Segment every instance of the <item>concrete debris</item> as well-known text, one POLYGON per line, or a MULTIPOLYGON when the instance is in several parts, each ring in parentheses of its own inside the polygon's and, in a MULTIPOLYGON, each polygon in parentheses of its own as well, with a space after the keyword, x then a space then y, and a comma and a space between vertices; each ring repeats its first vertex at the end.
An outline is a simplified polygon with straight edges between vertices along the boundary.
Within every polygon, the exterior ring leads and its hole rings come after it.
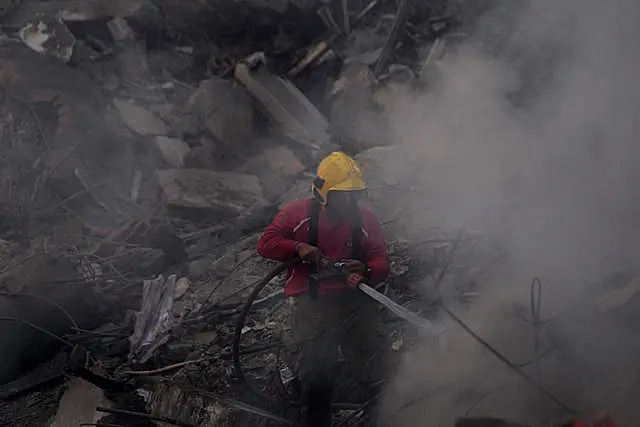
POLYGON ((280 145, 264 149, 263 152, 248 160, 238 169, 238 172, 249 173, 258 173, 261 171, 272 171, 287 177, 292 177, 298 175, 307 169, 297 156, 287 147, 280 145))
MULTIPOLYGON (((381 96, 393 86, 408 87, 416 78, 406 70, 421 70, 422 56, 394 48, 409 40, 416 45, 436 38, 424 32, 418 3, 410 24, 389 37, 397 11, 396 2, 320 2, 316 0, 85 0, 21 1, 2 25, 24 42, 2 45, 0 113, 4 150, 0 159, 0 266, 1 276, 0 309, 20 320, 0 322, 0 345, 3 349, 0 383, 17 378, 0 396, 20 395, 21 407, 0 405, 0 425, 14 425, 17 413, 26 425, 66 425, 85 424, 128 425, 133 417, 150 420, 177 420, 185 425, 255 425, 256 415, 291 424, 266 411, 225 397, 231 389, 230 348, 235 320, 253 286, 278 264, 256 256, 255 247, 262 230, 285 202, 311 196, 312 169, 321 157, 336 148, 355 152, 369 182, 371 203, 390 235, 392 275, 382 288, 387 297, 424 307, 417 291, 442 260, 443 245, 423 251, 413 239, 399 240, 410 229, 425 233, 411 221, 432 223, 426 212, 410 213, 428 197, 412 188, 423 166, 401 149, 369 146, 393 143, 384 135, 381 112, 394 94, 381 96), (31 368, 47 361, 56 350, 61 363, 45 374, 31 368), (66 372, 72 378, 61 401, 55 388, 66 372), (369 45, 352 50, 354 39, 377 32, 369 45), (382 57, 386 58, 383 75, 369 70, 382 57), (342 67, 344 71, 332 89, 333 78, 342 67), (108 414, 99 419, 95 406, 108 414), (406 166, 400 171, 390 166, 400 163, 406 166), (41 325, 60 338, 43 333, 41 325), (52 254, 43 262, 41 253, 52 254)), ((259 388, 272 394, 279 356, 273 345, 285 332, 286 314, 282 307, 284 274, 270 280, 243 327, 241 354, 259 388)), ((393 328, 398 353, 412 346, 411 333, 396 324, 393 328)), ((285 382, 293 385, 293 365, 285 382)))
POLYGON ((189 147, 182 140, 175 138, 171 138, 163 136, 157 136, 153 138, 155 144, 162 154, 165 162, 171 168, 182 168, 184 164, 184 160, 189 151, 189 147))
POLYGON ((203 304, 214 304, 221 301, 231 304, 242 302, 251 290, 250 286, 246 288, 246 283, 253 283, 265 276, 274 265, 271 261, 264 260, 255 253, 255 246, 261 234, 253 234, 229 246, 221 256, 211 255, 189 263, 189 274, 200 278, 208 276, 212 271, 216 273, 210 286, 216 287, 212 296, 209 288, 203 288, 198 291, 199 297, 203 304))
POLYGON ((172 312, 176 290, 176 275, 171 275, 165 280, 162 275, 152 280, 145 280, 143 286, 142 308, 136 315, 135 327, 134 332, 130 339, 131 345, 129 358, 143 364, 151 358, 156 350, 167 342, 169 333, 174 325, 172 312))
POLYGON ((398 11, 395 18, 387 40, 382 50, 374 68, 374 74, 377 76, 381 75, 386 69, 389 66, 391 58, 395 50, 398 40, 401 35, 413 8, 415 0, 402 0, 398 11))
POLYGON ((249 96, 244 89, 227 80, 219 79, 208 79, 201 82, 198 88, 187 102, 177 113, 188 119, 184 125, 187 132, 197 129, 205 128, 226 152, 237 154, 243 154, 253 138, 253 110, 249 96))
POLYGON ((278 197, 282 194, 282 189, 289 187, 295 177, 299 175, 306 170, 305 166, 291 150, 284 146, 274 146, 276 147, 267 148, 260 154, 250 159, 239 168, 237 172, 254 174, 260 178, 266 199, 272 200, 278 197))
POLYGON ((281 126, 284 132, 292 139, 314 150, 323 152, 331 148, 331 141, 328 121, 318 110, 290 81, 269 72, 264 65, 253 69, 243 62, 236 66, 235 77, 242 83, 261 105, 266 113, 281 126))
POLYGON ((333 97, 329 116, 333 130, 340 135, 344 145, 351 151, 359 152, 372 147, 393 144, 389 129, 385 126, 386 117, 383 111, 375 105, 375 95, 376 79, 367 64, 354 63, 347 66, 338 80, 334 83, 331 93, 333 97))
POLYGON ((75 38, 64 23, 58 18, 51 16, 44 16, 26 24, 20 31, 19 35, 23 42, 32 49, 37 52, 58 58, 64 62, 69 62, 73 54, 74 50, 75 38))
POLYGON ((148 110, 142 107, 137 105, 132 101, 119 99, 113 101, 123 121, 128 125, 130 129, 144 136, 167 135, 169 130, 165 123, 148 110))
POLYGON ((293 152, 289 149, 283 146, 276 146, 276 147, 265 149, 259 158, 249 160, 247 164, 247 168, 255 168, 263 160, 266 167, 277 171, 286 176, 294 176, 299 174, 305 170, 306 168, 293 152), (253 163, 255 160, 256 164, 253 163))
POLYGON ((96 411, 96 407, 110 407, 111 405, 101 389, 86 381, 78 378, 73 378, 68 383, 66 392, 62 396, 58 410, 50 427, 65 427, 86 424, 96 424, 105 415, 96 411))
POLYGON ((107 26, 113 38, 116 42, 120 42, 126 40, 131 40, 135 38, 135 34, 131 28, 124 19, 118 17, 107 22, 107 26))
POLYGON ((53 0, 51 1, 40 1, 36 2, 24 1, 15 11, 10 20, 11 24, 21 23, 29 20, 32 16, 44 15, 57 16, 65 21, 73 22, 94 21, 114 18, 115 17, 132 17, 138 15, 146 9, 151 9, 150 3, 145 0, 85 0, 81 1, 69 0, 53 0))
POLYGON ((183 278, 178 279, 176 283, 174 298, 176 301, 181 299, 187 291, 191 285, 191 281, 186 277, 181 277, 183 278))
POLYGON ((258 178, 252 175, 204 170, 186 169, 182 170, 165 170, 156 172, 156 176, 168 208, 184 211, 194 210, 199 211, 205 211, 211 214, 215 214, 214 218, 219 219, 244 215, 248 212, 265 207, 269 204, 264 197, 258 178))
POLYGON ((278 205, 280 209, 281 209, 287 204, 295 200, 307 198, 311 197, 311 184, 314 177, 313 173, 300 179, 292 186, 280 195, 278 199, 278 205))

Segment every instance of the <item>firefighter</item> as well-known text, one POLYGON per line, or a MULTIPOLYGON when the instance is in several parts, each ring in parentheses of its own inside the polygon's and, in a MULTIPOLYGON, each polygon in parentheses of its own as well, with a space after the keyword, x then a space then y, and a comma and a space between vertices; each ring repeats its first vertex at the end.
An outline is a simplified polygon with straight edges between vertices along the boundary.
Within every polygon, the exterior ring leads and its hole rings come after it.
POLYGON ((359 203, 367 187, 360 168, 351 157, 341 152, 334 152, 320 162, 312 187, 312 197, 291 202, 282 209, 267 228, 259 241, 257 250, 262 257, 283 262, 299 257, 305 262, 293 266, 288 272, 284 289, 287 300, 291 344, 297 349, 297 372, 308 426, 331 426, 330 402, 337 368, 339 348, 347 361, 349 368, 365 393, 373 394, 386 367, 385 340, 378 330, 380 312, 375 302, 356 290, 357 285, 363 281, 374 285, 388 277, 389 265, 386 245, 378 218, 359 203), (316 292, 310 292, 309 275, 318 271, 325 260, 345 263, 348 272, 346 280, 336 280, 320 283, 316 292))

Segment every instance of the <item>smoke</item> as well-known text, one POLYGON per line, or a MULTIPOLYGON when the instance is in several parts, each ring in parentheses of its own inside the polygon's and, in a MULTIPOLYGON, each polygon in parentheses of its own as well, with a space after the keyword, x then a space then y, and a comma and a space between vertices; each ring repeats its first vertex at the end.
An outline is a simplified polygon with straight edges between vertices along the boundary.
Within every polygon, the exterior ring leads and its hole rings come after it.
MULTIPOLYGON (((544 283, 543 305, 548 316, 559 314, 580 303, 587 285, 612 272, 633 267, 639 222, 636 190, 640 100, 640 50, 636 49, 640 34, 640 3, 629 0, 598 1, 594 0, 533 0, 500 4, 480 18, 469 41, 442 61, 440 78, 425 92, 392 97, 387 108, 393 135, 401 149, 421 159, 425 167, 415 181, 429 190, 429 196, 420 202, 439 212, 444 224, 432 224, 453 230, 459 227, 480 228, 506 249, 508 261, 483 280, 483 298, 465 317, 477 331, 519 362, 532 358, 531 325, 514 320, 510 312, 513 302, 528 303, 528 281, 539 275, 544 283)), ((452 324, 444 356, 422 349, 406 356, 384 402, 384 414, 394 426, 449 425, 486 392, 488 397, 473 412, 530 421, 561 417, 550 403, 520 382, 466 335, 452 324), (406 407, 406 403, 425 391, 430 396, 406 407)), ((613 409, 622 417, 632 417, 630 378, 637 369, 628 356, 633 335, 590 314, 562 323, 564 354, 545 363, 545 385, 583 410, 613 409)))

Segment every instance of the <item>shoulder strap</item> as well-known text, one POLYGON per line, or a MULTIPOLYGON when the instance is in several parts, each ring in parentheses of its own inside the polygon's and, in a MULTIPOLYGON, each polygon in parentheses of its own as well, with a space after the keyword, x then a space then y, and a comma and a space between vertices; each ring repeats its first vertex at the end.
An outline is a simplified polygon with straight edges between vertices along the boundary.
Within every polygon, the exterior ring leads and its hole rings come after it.
POLYGON ((310 216, 308 243, 313 246, 318 246, 319 227, 319 223, 320 203, 314 199, 311 199, 309 205, 309 218, 310 216))
POLYGON ((352 234, 351 238, 352 248, 351 259, 356 260, 360 260, 361 256, 361 245, 363 232, 362 231, 362 222, 361 217, 358 212, 358 216, 352 227, 352 234))
MULTIPOLYGON (((309 203, 309 225, 308 244, 318 247, 319 235, 319 222, 320 204, 316 199, 311 199, 309 203)), ((317 300, 319 291, 317 284, 309 280, 309 292, 312 300, 317 300)), ((317 267, 313 262, 308 265, 308 273, 310 277, 313 274, 317 273, 317 267)))

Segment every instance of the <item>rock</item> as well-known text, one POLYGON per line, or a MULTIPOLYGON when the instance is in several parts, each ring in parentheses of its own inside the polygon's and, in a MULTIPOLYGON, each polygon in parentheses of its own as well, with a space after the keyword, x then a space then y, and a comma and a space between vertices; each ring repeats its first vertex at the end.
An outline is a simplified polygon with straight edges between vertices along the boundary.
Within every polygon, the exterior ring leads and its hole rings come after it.
POLYGON ((227 80, 219 79, 209 79, 201 82, 198 88, 183 107, 179 108, 178 115, 186 117, 186 121, 182 126, 192 128, 184 130, 191 131, 204 128, 213 136, 224 152, 241 157, 247 152, 247 148, 253 137, 253 109, 250 98, 244 89, 227 80))
POLYGON ((131 101, 115 99, 114 104, 118 110, 123 121, 134 131, 142 135, 165 135, 168 133, 168 129, 164 122, 158 118, 152 113, 144 108, 137 105, 131 101))
POLYGON ((54 0, 43 2, 30 2, 26 1, 21 4, 10 18, 10 23, 19 25, 30 20, 35 16, 43 15, 58 16, 63 20, 77 22, 110 19, 116 17, 133 17, 151 9, 150 3, 145 0, 85 0, 81 1, 71 0, 54 0))
POLYGON ((157 136, 153 139, 155 144, 162 154, 165 162, 171 168, 183 168, 184 160, 189 151, 189 147, 182 140, 163 136, 157 136))
POLYGON ((332 148, 328 121, 320 112, 290 81, 269 72, 264 65, 258 65, 257 68, 251 68, 247 63, 241 63, 236 66, 235 76, 248 90, 260 104, 269 116, 278 123, 290 138, 318 152, 326 152, 332 148))
MULTIPOLYGON (((180 421, 180 425, 187 426, 193 426, 197 425, 206 426, 217 426, 234 425, 229 421, 230 415, 228 410, 222 406, 218 399, 214 399, 210 397, 205 397, 199 393, 189 392, 180 387, 169 382, 155 382, 152 387, 147 406, 150 412, 156 414, 161 414, 172 419, 180 421)), ((169 424, 162 423, 164 426, 169 424)))
POLYGON ((144 41, 138 41, 134 31, 124 19, 117 17, 106 23, 106 25, 115 43, 114 55, 116 59, 113 63, 117 64, 119 78, 126 84, 129 83, 129 96, 133 97, 143 102, 152 97, 154 101, 161 103, 166 102, 166 98, 162 92, 158 90, 150 90, 154 81, 147 62, 147 53, 145 47, 144 41), (133 85, 129 82, 135 82, 133 85))
POLYGON ((220 256, 211 255, 192 262, 189 266, 189 274, 196 278, 210 277, 206 286, 201 286, 196 290, 198 297, 201 301, 210 294, 212 287, 218 287, 209 303, 215 304, 224 300, 225 304, 241 303, 252 290, 251 284, 263 278, 278 263, 264 259, 257 254, 255 248, 262 233, 255 233, 226 247, 224 253, 220 256))
POLYGON ((348 66, 342 75, 335 83, 332 92, 334 96, 329 115, 332 128, 340 136, 343 143, 349 151, 357 152, 371 147, 390 144, 392 139, 388 129, 385 125, 386 116, 382 112, 374 103, 374 90, 375 80, 367 65, 355 63, 348 66))
POLYGON ((66 392, 62 396, 58 410, 50 427, 65 427, 69 426, 96 423, 105 415, 96 411, 96 407, 111 407, 111 404, 105 396, 103 391, 92 384, 79 378, 72 378, 68 383, 66 392))
MULTIPOLYGON (((74 68, 35 52, 20 43, 0 47, 2 59, 0 63, 0 84, 10 88, 14 98, 33 108, 33 112, 26 115, 20 120, 38 120, 33 125, 37 135, 22 143, 22 150, 32 150, 34 154, 30 164, 39 160, 42 170, 48 170, 51 175, 44 179, 46 190, 55 192, 61 201, 76 194, 72 202, 76 210, 86 202, 94 205, 97 199, 111 206, 122 202, 119 195, 130 190, 132 179, 126 172, 132 171, 135 158, 132 151, 131 138, 118 132, 107 119, 104 108, 106 101, 97 85, 83 73, 74 68), (96 185, 109 179, 109 185, 96 185), (91 192, 86 192, 85 184, 91 188, 91 192), (78 176, 84 177, 84 183, 80 182, 78 176), (80 196, 76 193, 84 191, 80 196)), ((6 172, 10 167, 6 162, 1 165, 6 172)))
POLYGON ((269 205, 263 194, 258 178, 252 175, 224 172, 190 169, 183 170, 172 170, 156 171, 156 176, 169 209, 204 211, 215 214, 217 218, 243 216, 249 212, 269 205))
POLYGON ((120 42, 126 40, 130 40, 135 38, 135 34, 131 28, 123 18, 117 17, 106 23, 107 27, 113 38, 115 42, 120 42))
POLYGON ((57 58, 66 63, 70 61, 74 51, 75 38, 64 23, 58 18, 51 16, 43 16, 26 24, 19 32, 20 37, 25 44, 35 51, 44 54, 57 58))
POLYGON ((291 150, 284 146, 278 146, 265 149, 261 154, 250 159, 237 170, 237 172, 252 173, 256 175, 260 178, 265 195, 269 200, 274 199, 281 195, 284 189, 288 187, 294 178, 305 170, 306 168, 298 158, 291 150))
POLYGON ((286 176, 294 176, 304 171, 306 168, 293 152, 285 146, 277 146, 271 148, 265 149, 261 155, 248 161, 249 165, 254 162, 258 165, 262 162, 271 169, 279 171, 282 174, 286 176))
POLYGON ((213 164, 213 147, 209 145, 195 147, 190 149, 186 155, 183 162, 184 163, 183 167, 189 169, 211 169, 213 164))
POLYGON ((176 283, 176 286, 174 296, 174 300, 178 300, 182 298, 191 285, 191 281, 186 277, 181 277, 183 278, 178 279, 176 283))
POLYGON ((286 191, 282 193, 278 200, 278 204, 280 209, 281 209, 287 204, 293 201, 306 198, 310 198, 312 194, 311 190, 313 175, 310 175, 298 181, 290 188, 286 191))

